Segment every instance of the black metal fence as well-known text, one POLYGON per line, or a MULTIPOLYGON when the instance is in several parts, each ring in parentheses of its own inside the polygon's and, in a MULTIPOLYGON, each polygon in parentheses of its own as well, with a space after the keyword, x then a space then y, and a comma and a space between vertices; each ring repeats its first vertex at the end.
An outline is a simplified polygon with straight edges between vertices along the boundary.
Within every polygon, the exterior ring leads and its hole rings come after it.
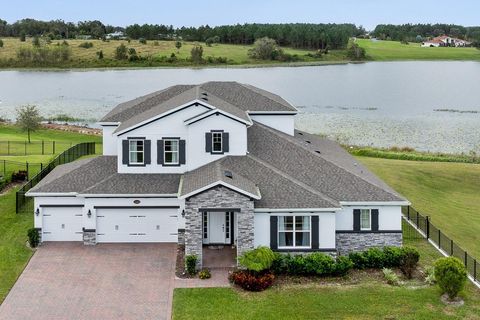
POLYGON ((58 165, 64 164, 75 160, 83 156, 88 155, 95 154, 95 142, 87 142, 78 144, 66 150, 60 154, 53 160, 49 163, 45 165, 43 169, 31 179, 24 184, 16 193, 16 213, 29 212, 33 212, 33 198, 25 196, 26 192, 37 184, 49 173, 58 165))
POLYGON ((440 249, 447 255, 456 257, 463 262, 468 272, 474 280, 480 283, 480 262, 469 254, 431 222, 429 216, 424 216, 412 207, 408 206, 409 207, 403 207, 402 210, 405 220, 404 224, 404 236, 407 237, 411 236, 415 238, 414 231, 417 233, 417 236, 428 240, 440 249), (412 224, 415 228, 412 227, 405 224, 412 224))
POLYGON ((56 154, 65 150, 72 147, 73 143, 69 142, 59 141, 46 141, 43 140, 39 141, 0 141, 0 155, 9 155, 13 156, 26 155, 43 155, 56 154))
POLYGON ((4 160, 0 160, 0 175, 7 181, 11 181, 12 174, 22 171, 26 173, 26 177, 27 181, 30 176, 33 176, 43 169, 43 164, 41 163, 24 162, 16 161, 4 160))

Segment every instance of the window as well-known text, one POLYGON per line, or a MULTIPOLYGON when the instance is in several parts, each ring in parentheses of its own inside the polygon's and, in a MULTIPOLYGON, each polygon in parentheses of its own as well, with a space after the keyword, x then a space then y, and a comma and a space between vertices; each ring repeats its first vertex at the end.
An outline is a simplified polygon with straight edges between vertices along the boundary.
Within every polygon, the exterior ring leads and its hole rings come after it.
POLYGON ((230 239, 230 219, 231 215, 230 212, 226 212, 225 217, 225 237, 226 239, 230 239))
POLYGON ((129 140, 129 163, 132 164, 143 164, 144 162, 144 140, 136 140, 133 139, 129 140))
POLYGON ((203 238, 206 239, 208 238, 208 212, 203 211, 203 238))
POLYGON ((165 140, 164 141, 164 163, 167 164, 179 164, 179 140, 173 139, 167 139, 165 140))
POLYGON ((223 133, 221 132, 213 132, 212 135, 212 152, 215 153, 222 153, 223 151, 223 146, 222 137, 223 133))
POLYGON ((278 216, 278 244, 279 248, 309 248, 311 245, 311 216, 278 216))
POLYGON ((363 230, 371 230, 371 214, 370 209, 361 209, 360 212, 360 229, 363 230))

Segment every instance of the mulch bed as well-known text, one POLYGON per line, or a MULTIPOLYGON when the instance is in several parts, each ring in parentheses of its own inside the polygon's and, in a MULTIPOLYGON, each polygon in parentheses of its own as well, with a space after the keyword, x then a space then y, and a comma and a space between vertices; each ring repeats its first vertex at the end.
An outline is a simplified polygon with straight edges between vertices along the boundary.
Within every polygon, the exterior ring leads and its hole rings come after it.
POLYGON ((0 196, 6 195, 8 193, 13 189, 17 187, 17 186, 21 186, 25 181, 23 182, 13 182, 9 183, 1 190, 0 191, 0 196))
POLYGON ((184 245, 177 245, 176 267, 175 272, 176 276, 184 279, 193 278, 197 277, 194 274, 194 276, 187 274, 185 267, 185 249, 184 245))

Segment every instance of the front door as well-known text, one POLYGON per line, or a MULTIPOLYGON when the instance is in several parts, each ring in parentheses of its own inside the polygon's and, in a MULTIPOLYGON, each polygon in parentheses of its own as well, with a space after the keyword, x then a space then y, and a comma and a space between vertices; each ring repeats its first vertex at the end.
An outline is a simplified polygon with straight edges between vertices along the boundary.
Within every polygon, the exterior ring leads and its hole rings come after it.
POLYGON ((226 238, 225 235, 225 212, 210 212, 209 216, 210 216, 209 230, 210 232, 210 243, 225 243, 226 238))

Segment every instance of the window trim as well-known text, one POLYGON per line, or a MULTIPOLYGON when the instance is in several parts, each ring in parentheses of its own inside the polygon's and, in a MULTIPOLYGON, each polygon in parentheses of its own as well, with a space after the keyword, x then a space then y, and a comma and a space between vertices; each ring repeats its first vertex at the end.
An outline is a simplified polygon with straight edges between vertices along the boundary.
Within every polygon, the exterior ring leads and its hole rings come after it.
POLYGON ((128 165, 145 165, 145 139, 141 138, 131 138, 133 139, 128 139, 129 145, 128 143, 129 158, 128 165), (132 142, 138 143, 136 142, 142 142, 142 151, 137 151, 131 150, 131 148, 132 142), (136 161, 137 162, 132 161, 132 153, 141 153, 142 155, 142 160, 144 161, 140 162, 136 161))
POLYGON ((163 151, 162 149, 163 155, 163 166, 179 166, 180 164, 180 139, 178 138, 163 138, 163 151), (170 142, 175 141, 177 144, 177 150, 175 151, 166 151, 166 142, 168 141, 170 142), (167 152, 172 154, 175 153, 177 154, 177 161, 175 162, 167 162, 166 154, 167 152))
POLYGON ((363 208, 364 209, 360 209, 360 231, 371 231, 372 229, 372 218, 371 209, 367 209, 363 208), (363 228, 362 225, 362 212, 366 212, 364 211, 368 211, 369 219, 369 228, 363 228))
POLYGON ((290 214, 286 215, 282 215, 278 216, 277 221, 277 250, 294 249, 292 250, 311 249, 312 247, 312 216, 310 215, 301 215, 290 214), (296 243, 296 233, 299 232, 308 232, 309 234, 309 246, 297 246, 296 243), (281 232, 285 233, 286 232, 292 232, 293 234, 293 245, 291 246, 281 246, 280 243, 280 234, 281 232), (307 230, 303 230, 297 231, 296 228, 295 221, 296 217, 308 217, 309 221, 309 229, 307 230), (293 229, 291 230, 285 231, 281 231, 280 228, 280 219, 284 217, 293 217, 293 229))
POLYGON ((214 154, 223 154, 223 132, 221 131, 212 131, 212 149, 211 153, 214 154), (219 135, 220 137, 220 150, 215 150, 215 135, 219 135))

